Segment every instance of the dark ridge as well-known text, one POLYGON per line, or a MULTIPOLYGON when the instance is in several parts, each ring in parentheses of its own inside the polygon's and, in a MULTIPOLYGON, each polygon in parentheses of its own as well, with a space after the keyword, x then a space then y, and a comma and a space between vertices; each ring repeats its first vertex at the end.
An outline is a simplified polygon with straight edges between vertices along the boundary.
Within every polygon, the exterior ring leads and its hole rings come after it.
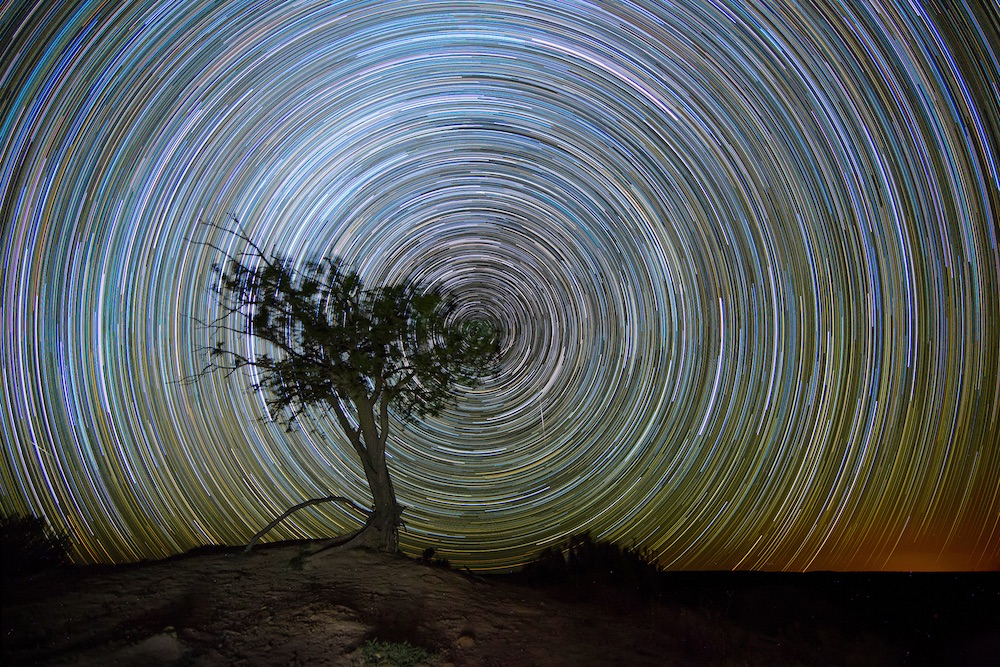
POLYGON ((655 602, 700 610, 738 629, 781 642, 815 636, 817 646, 823 643, 825 633, 836 632, 844 636, 867 636, 883 638, 893 648, 903 665, 979 665, 983 655, 1000 655, 1000 572, 913 573, 879 572, 819 572, 799 573, 743 571, 665 571, 649 561, 643 553, 583 536, 572 536, 562 548, 548 548, 511 579, 528 586, 547 590, 564 599, 622 606, 655 602))

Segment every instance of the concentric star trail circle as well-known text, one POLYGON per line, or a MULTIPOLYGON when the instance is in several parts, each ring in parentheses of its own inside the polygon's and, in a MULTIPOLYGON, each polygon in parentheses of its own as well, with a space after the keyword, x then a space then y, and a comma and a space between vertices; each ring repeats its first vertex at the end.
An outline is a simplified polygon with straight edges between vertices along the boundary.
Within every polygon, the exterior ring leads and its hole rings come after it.
MULTIPOLYGON (((250 377, 211 375, 186 383, 204 366, 212 264, 241 250, 237 228, 262 248, 302 261, 337 254, 373 285, 412 278, 461 300, 457 317, 486 318, 502 332, 503 353, 494 375, 435 418, 391 424, 390 465, 407 524, 401 544, 411 554, 431 545, 456 564, 488 569, 512 567, 576 532, 643 548, 668 567, 704 569, 988 569, 1000 566, 1000 260, 996 243, 1000 204, 1000 18, 992 3, 814 2, 457 2, 151 2, 16 2, 1 6, 0 127, 3 277, 2 394, 3 510, 37 513, 71 534, 80 562, 119 562, 170 555, 204 543, 241 544, 282 510, 309 497, 341 493, 369 505, 364 475, 334 422, 317 409, 290 433, 271 421, 250 377)), ((307 509, 272 534, 274 539, 326 536, 352 529, 362 517, 333 506, 307 509)))

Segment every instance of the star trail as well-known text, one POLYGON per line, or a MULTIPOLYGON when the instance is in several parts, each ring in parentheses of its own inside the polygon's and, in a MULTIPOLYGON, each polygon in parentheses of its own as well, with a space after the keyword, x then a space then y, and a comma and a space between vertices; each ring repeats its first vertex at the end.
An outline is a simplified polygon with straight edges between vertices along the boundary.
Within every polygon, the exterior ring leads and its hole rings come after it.
MULTIPOLYGON (((1000 569, 1000 13, 992 2, 679 0, 675 2, 485 1, 14 1, 0 4, 0 150, 2 287, 0 355, 2 509, 42 516, 71 537, 78 562, 124 562, 165 557, 204 544, 241 544, 284 509, 308 498, 339 493, 371 505, 361 466, 332 418, 316 410, 290 432, 270 420, 250 377, 214 374, 189 382, 205 364, 212 264, 241 251, 234 221, 260 247, 303 261, 336 254, 373 285, 413 278, 457 296, 464 314, 497 322, 504 336, 497 372, 438 416, 411 424, 394 419, 388 459, 406 523, 400 545, 411 554, 432 546, 454 564, 486 569, 511 568, 580 531, 646 550, 672 569, 1000 569)), ((297 513, 271 539, 333 536, 357 527, 363 518, 346 507, 322 506, 297 513)))

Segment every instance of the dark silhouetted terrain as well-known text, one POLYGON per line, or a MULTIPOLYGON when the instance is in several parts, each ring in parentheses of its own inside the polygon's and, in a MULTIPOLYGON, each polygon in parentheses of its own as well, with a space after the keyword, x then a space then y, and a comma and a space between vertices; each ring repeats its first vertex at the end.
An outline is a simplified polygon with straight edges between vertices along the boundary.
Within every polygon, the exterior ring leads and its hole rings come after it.
POLYGON ((365 665, 363 646, 367 640, 412 644, 432 652, 425 665, 511 666, 546 665, 991 665, 1000 661, 1000 594, 997 574, 870 574, 662 573, 643 597, 627 584, 595 579, 544 581, 513 576, 476 576, 401 557, 365 552, 333 553, 303 564, 300 544, 277 544, 244 556, 235 549, 207 549, 164 561, 127 566, 59 569, 6 581, 3 596, 3 665, 365 665))

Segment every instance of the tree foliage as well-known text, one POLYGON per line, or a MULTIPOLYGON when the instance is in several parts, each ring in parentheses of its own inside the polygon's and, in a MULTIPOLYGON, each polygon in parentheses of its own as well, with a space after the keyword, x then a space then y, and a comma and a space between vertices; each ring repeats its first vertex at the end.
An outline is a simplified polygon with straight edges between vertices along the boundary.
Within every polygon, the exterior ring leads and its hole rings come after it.
POLYGON ((326 258, 305 264, 301 271, 280 255, 268 259, 258 252, 254 263, 238 258, 214 267, 218 279, 215 289, 226 312, 216 324, 220 334, 224 328, 252 336, 266 343, 251 356, 229 349, 221 336, 210 351, 217 366, 254 367, 273 417, 292 420, 309 406, 325 403, 339 415, 342 404, 373 403, 394 407, 402 418, 415 419, 440 412, 453 398, 455 386, 474 388, 489 369, 498 347, 494 328, 486 321, 456 322, 453 302, 412 282, 368 289, 356 272, 345 270, 339 260, 326 258))

